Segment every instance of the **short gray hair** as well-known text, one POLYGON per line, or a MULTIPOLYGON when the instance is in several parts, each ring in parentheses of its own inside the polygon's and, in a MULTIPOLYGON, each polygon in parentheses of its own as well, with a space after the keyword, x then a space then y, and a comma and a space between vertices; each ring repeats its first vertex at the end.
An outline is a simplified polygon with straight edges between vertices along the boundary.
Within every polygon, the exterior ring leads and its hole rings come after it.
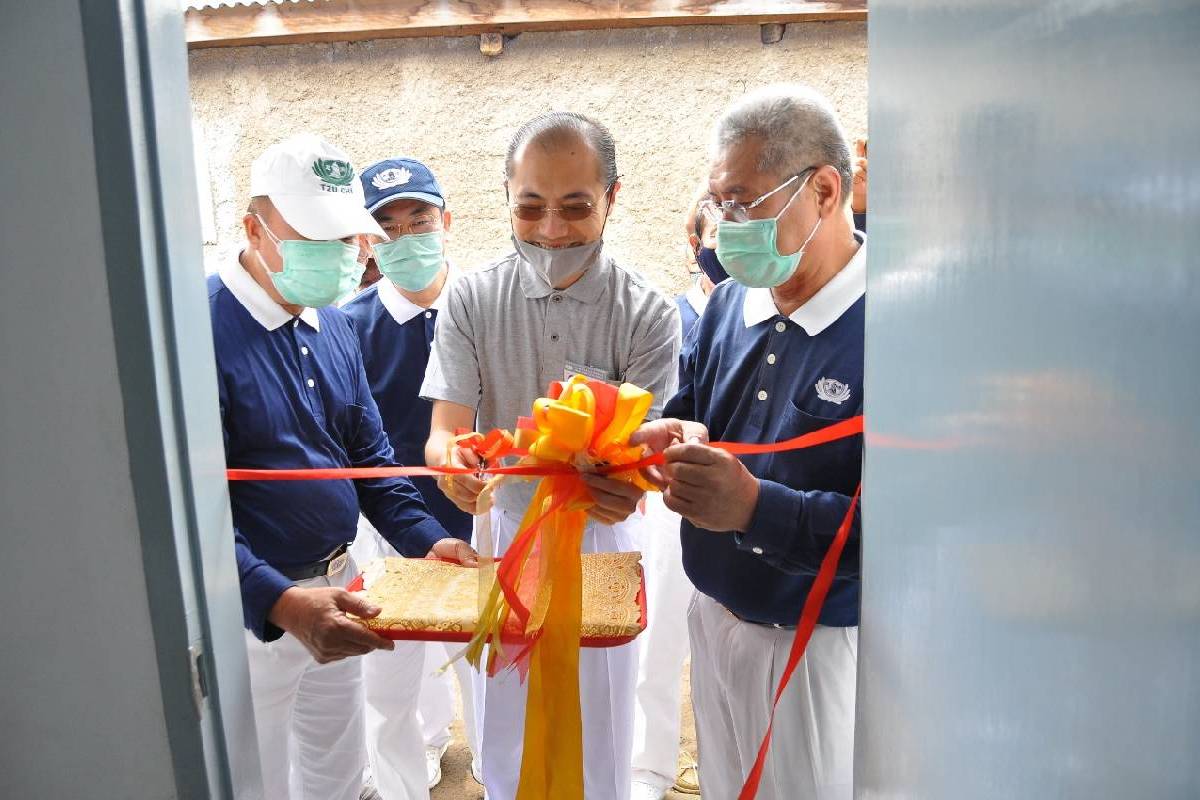
POLYGON ((712 145, 713 160, 731 146, 749 138, 761 138, 764 143, 758 165, 758 171, 777 175, 782 179, 799 174, 809 167, 830 165, 840 174, 842 199, 846 203, 851 199, 852 171, 849 142, 830 101, 814 89, 800 84, 775 84, 755 90, 734 101, 722 114, 716 124, 712 145))
POLYGON ((508 149, 505 164, 506 177, 512 177, 516 153, 526 144, 545 139, 547 144, 558 144, 569 135, 578 136, 590 144, 597 154, 600 170, 600 178, 607 188, 618 180, 615 142, 608 128, 598 121, 579 113, 556 111, 542 114, 523 124, 514 135, 508 149))

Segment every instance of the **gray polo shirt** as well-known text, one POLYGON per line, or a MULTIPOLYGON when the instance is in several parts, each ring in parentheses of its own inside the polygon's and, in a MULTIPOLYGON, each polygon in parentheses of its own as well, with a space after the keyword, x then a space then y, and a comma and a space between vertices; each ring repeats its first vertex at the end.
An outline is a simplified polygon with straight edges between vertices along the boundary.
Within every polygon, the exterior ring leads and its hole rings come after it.
MULTIPOLYGON (((629 382, 651 391, 655 401, 647 419, 660 417, 664 403, 676 392, 681 325, 676 304, 637 274, 623 268, 602 253, 597 263, 567 289, 555 290, 527 263, 516 254, 460 278, 451 287, 445 308, 439 316, 421 396, 430 400, 445 400, 477 409, 477 431, 514 427, 519 416, 530 416, 533 400, 544 395, 551 382, 578 373, 616 383, 629 382)), ((511 480, 496 496, 499 507, 522 513, 532 496, 533 482, 511 480)))

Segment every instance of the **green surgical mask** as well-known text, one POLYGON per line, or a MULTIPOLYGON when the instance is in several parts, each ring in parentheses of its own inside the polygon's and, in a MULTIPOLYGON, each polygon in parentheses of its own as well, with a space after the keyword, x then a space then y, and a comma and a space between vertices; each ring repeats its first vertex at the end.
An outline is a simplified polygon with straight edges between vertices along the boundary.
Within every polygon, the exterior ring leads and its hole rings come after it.
POLYGON ((780 214, 773 218, 740 222, 722 220, 718 222, 716 255, 719 261, 731 277, 745 286, 756 288, 773 288, 787 281, 794 273, 808 244, 816 233, 821 223, 820 218, 797 252, 789 255, 780 254, 777 247, 778 219, 786 210, 807 182, 807 177, 780 214))
POLYGON ((358 261, 359 246, 339 241, 279 240, 259 217, 260 223, 277 248, 283 263, 283 270, 279 272, 268 271, 270 278, 285 301, 291 304, 313 308, 328 306, 357 288, 366 267, 358 261))
POLYGON ((433 231, 428 233, 404 235, 392 241, 374 245, 375 260, 382 275, 404 290, 417 292, 429 287, 436 279, 444 264, 443 231, 433 231))

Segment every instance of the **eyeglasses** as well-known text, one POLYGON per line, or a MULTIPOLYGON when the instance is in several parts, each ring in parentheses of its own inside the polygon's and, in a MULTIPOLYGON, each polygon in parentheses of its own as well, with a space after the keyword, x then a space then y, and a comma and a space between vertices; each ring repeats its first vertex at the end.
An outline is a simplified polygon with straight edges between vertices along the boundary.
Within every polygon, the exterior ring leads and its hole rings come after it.
POLYGON ((401 236, 428 233, 441 229, 440 215, 432 214, 424 214, 411 218, 407 222, 391 221, 379 223, 381 227, 388 237, 393 240, 401 236))
MULTIPOLYGON (((527 222, 536 222, 545 218, 548 213, 555 213, 565 222, 580 222, 596 214, 599 207, 597 203, 589 202, 576 202, 557 207, 538 206, 515 203, 509 204, 510 211, 516 219, 527 222)), ((607 199, 615 182, 606 188, 604 195, 607 199)))
MULTIPOLYGON (((771 197, 803 177, 807 180, 807 175, 818 168, 814 166, 805 169, 770 191, 748 204, 744 204, 733 201, 718 201, 711 198, 702 200, 697 209, 712 223, 723 221, 746 222, 751 219, 751 211, 758 207, 771 197)), ((791 203, 803 188, 803 181, 784 207, 785 209, 791 203)))

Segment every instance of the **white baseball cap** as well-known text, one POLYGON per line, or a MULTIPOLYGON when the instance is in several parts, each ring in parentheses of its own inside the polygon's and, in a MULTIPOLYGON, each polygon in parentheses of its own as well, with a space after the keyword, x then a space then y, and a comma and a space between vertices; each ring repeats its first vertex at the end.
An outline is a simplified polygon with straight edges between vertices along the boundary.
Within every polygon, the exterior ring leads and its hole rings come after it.
POLYGON ((387 240, 387 236, 364 207, 363 190, 347 154, 319 136, 302 132, 272 145, 251 164, 251 196, 266 196, 292 228, 308 239, 328 241, 359 234, 369 234, 387 240))

